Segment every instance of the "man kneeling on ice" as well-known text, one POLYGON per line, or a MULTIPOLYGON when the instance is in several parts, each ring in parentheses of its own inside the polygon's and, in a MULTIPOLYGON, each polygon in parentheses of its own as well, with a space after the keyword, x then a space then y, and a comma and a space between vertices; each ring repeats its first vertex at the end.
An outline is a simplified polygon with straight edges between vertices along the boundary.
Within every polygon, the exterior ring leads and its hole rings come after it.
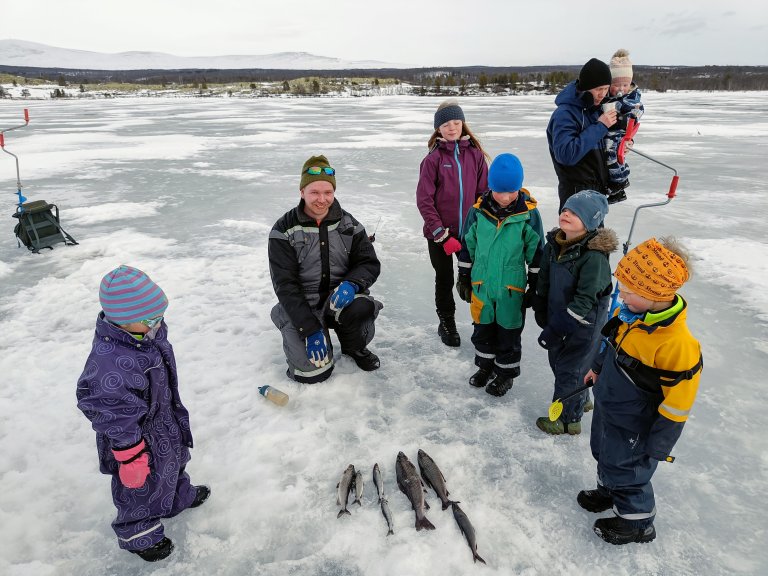
POLYGON ((300 203, 281 217, 270 231, 268 246, 271 279, 279 302, 272 309, 271 318, 281 332, 290 378, 303 383, 317 383, 325 380, 331 375, 334 364, 329 328, 335 329, 343 354, 349 355, 362 370, 375 371, 380 365, 379 358, 366 347, 374 337, 374 321, 383 305, 370 295, 368 289, 380 275, 380 263, 364 227, 340 206, 334 197, 336 186, 335 169, 331 167, 326 156, 311 156, 302 166, 300 186, 300 203))

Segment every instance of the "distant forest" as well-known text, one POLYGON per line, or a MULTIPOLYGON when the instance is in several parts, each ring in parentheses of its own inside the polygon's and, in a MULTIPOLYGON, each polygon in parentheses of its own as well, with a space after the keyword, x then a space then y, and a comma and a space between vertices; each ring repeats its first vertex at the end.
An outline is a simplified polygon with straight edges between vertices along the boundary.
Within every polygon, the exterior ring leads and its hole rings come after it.
MULTIPOLYGON (((288 81, 309 76, 324 78, 362 78, 393 79, 422 88, 422 93, 440 93, 443 88, 476 85, 485 90, 496 91, 541 89, 555 91, 577 77, 580 66, 553 66, 497 67, 478 66, 395 69, 301 70, 253 69, 224 70, 218 69, 140 70, 121 71, 23 67, 0 65, 0 71, 25 78, 44 80, 60 84, 63 78, 69 84, 93 84, 115 82, 145 85, 195 84, 203 81, 209 83, 247 83, 288 81)), ((634 65, 634 81, 640 88, 663 92, 669 90, 732 90, 736 91, 755 90, 768 90, 768 66, 650 66, 634 65)))

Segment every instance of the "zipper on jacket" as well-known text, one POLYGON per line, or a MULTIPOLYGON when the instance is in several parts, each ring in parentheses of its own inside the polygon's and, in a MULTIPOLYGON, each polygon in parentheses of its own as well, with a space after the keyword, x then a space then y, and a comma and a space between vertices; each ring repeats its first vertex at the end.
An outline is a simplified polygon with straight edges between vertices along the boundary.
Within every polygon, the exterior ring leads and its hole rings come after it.
POLYGON ((459 194, 459 210, 458 214, 459 218, 459 223, 458 238, 460 242, 463 237, 463 188, 462 167, 459 158, 459 144, 460 140, 455 141, 454 155, 455 161, 458 168, 459 194))

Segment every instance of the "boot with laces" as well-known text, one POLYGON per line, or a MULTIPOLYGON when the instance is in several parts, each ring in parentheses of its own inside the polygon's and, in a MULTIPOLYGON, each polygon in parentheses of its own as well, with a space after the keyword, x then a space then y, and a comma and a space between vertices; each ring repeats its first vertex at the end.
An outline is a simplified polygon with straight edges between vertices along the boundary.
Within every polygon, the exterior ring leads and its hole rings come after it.
POLYGON ((451 347, 460 347, 460 336, 456 328, 455 317, 453 314, 443 314, 437 313, 440 321, 438 327, 438 334, 444 344, 451 347))

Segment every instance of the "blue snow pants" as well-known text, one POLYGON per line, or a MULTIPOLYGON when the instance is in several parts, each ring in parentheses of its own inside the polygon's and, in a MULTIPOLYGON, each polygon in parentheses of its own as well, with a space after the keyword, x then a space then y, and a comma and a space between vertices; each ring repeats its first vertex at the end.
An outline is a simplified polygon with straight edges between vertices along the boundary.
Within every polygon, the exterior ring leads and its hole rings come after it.
POLYGON ((646 454, 646 444, 658 403, 650 394, 638 388, 617 365, 615 349, 608 345, 602 371, 594 388, 595 408, 592 424, 590 441, 592 453, 597 462, 598 488, 609 493, 613 499, 614 511, 617 515, 632 522, 637 528, 644 528, 652 523, 656 512, 654 495, 651 479, 659 462, 646 454))

